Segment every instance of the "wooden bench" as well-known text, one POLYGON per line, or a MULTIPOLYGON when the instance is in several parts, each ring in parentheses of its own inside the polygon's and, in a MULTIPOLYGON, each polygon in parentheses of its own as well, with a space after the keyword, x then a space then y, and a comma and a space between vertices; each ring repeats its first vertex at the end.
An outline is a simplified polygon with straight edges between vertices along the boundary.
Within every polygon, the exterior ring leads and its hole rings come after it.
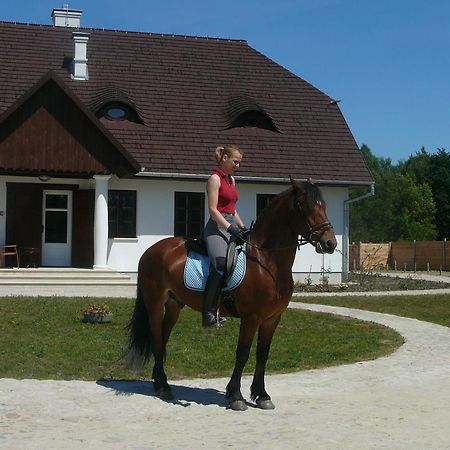
POLYGON ((20 266, 19 257, 16 245, 9 244, 7 245, 0 245, 0 263, 4 268, 5 266, 5 257, 8 256, 15 256, 17 268, 21 267, 20 266))

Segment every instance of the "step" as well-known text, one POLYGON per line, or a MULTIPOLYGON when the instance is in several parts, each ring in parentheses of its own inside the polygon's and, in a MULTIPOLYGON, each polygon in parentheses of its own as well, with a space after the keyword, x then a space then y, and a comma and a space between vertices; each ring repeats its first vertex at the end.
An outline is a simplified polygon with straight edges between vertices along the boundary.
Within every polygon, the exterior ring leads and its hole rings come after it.
POLYGON ((136 286, 136 282, 129 279, 127 280, 118 280, 108 279, 110 280, 74 279, 45 278, 35 279, 30 279, 24 278, 19 280, 19 279, 0 279, 0 290, 2 286, 15 286, 32 285, 36 286, 51 285, 56 285, 67 286, 71 285, 76 286, 106 286, 104 287, 113 286, 136 286))
POLYGON ((14 277, 30 277, 43 278, 47 277, 68 278, 96 278, 94 279, 103 278, 108 279, 112 278, 117 279, 130 279, 130 275, 114 271, 85 269, 63 269, 41 268, 23 268, 19 269, 0 269, 0 279, 14 277))

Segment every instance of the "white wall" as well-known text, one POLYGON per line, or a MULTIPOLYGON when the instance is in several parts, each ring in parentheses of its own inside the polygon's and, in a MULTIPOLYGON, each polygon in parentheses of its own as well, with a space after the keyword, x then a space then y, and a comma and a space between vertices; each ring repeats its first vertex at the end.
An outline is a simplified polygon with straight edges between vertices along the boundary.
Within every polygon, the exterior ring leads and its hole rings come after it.
MULTIPOLYGON (((174 210, 174 195, 175 191, 205 192, 206 180, 191 181, 143 179, 133 180, 120 180, 116 178, 112 178, 109 185, 110 189, 137 189, 137 239, 111 239, 110 243, 108 265, 116 270, 136 272, 139 258, 148 247, 163 238, 173 236, 174 210)), ((330 282, 340 282, 343 263, 341 253, 336 252, 332 255, 323 255, 317 254, 311 245, 304 245, 297 254, 293 267, 294 279, 302 281, 309 276, 315 281, 319 280, 322 273, 329 277, 330 282)), ((288 185, 273 185, 249 184, 240 182, 238 186, 239 194, 238 211, 247 227, 256 217, 256 194, 276 194, 286 189, 288 185)), ((338 249, 342 251, 342 236, 344 229, 343 202, 347 197, 347 188, 329 188, 325 187, 321 189, 327 204, 328 216, 333 225, 338 243, 338 249)), ((205 203, 205 218, 208 218, 207 207, 205 203)))
MULTIPOLYGON (((163 238, 173 236, 174 212, 174 195, 175 191, 205 192, 206 180, 193 181, 165 180, 144 178, 132 179, 119 179, 113 175, 109 183, 109 189, 129 189, 137 191, 137 237, 132 239, 124 238, 109 239, 108 258, 108 266, 116 270, 126 272, 136 272, 140 255, 151 245, 163 238)), ((310 275, 314 282, 319 279, 322 272, 325 271, 331 282, 340 282, 343 264, 342 253, 336 252, 332 255, 318 255, 312 246, 305 244, 297 254, 293 267, 294 279, 302 281, 310 275)), ((256 218, 256 194, 276 194, 286 189, 287 185, 272 185, 252 184, 240 182, 238 186, 239 194, 238 211, 247 226, 256 218)), ((327 206, 328 217, 333 225, 338 243, 338 250, 342 251, 344 224, 344 202, 347 198, 348 189, 337 187, 321 187, 327 206)), ((51 183, 64 184, 79 184, 81 189, 95 189, 94 180, 55 179, 45 183, 39 181, 37 177, 0 177, 0 244, 4 242, 6 229, 6 182, 41 183, 51 188, 51 183)), ((205 218, 208 218, 207 206, 205 201, 205 218)))

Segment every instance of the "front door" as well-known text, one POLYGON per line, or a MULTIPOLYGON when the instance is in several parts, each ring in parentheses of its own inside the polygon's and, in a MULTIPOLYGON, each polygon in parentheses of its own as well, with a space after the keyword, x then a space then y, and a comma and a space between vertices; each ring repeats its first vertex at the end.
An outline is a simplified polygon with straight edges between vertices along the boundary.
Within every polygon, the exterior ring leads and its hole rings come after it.
POLYGON ((64 267, 71 266, 72 219, 72 191, 58 190, 43 190, 43 222, 42 245, 42 265, 47 266, 64 267))

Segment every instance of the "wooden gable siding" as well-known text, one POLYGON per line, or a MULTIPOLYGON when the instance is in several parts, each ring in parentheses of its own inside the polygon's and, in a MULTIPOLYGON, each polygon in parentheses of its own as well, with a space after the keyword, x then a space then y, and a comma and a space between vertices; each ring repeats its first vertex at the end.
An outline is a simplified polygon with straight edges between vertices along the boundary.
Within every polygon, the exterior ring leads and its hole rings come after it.
POLYGON ((86 115, 53 80, 50 80, 35 93, 0 125, 0 169, 3 173, 7 172, 22 173, 40 173, 44 172, 50 174, 89 176, 93 174, 112 173, 124 173, 124 158, 107 138, 91 121, 86 115))

